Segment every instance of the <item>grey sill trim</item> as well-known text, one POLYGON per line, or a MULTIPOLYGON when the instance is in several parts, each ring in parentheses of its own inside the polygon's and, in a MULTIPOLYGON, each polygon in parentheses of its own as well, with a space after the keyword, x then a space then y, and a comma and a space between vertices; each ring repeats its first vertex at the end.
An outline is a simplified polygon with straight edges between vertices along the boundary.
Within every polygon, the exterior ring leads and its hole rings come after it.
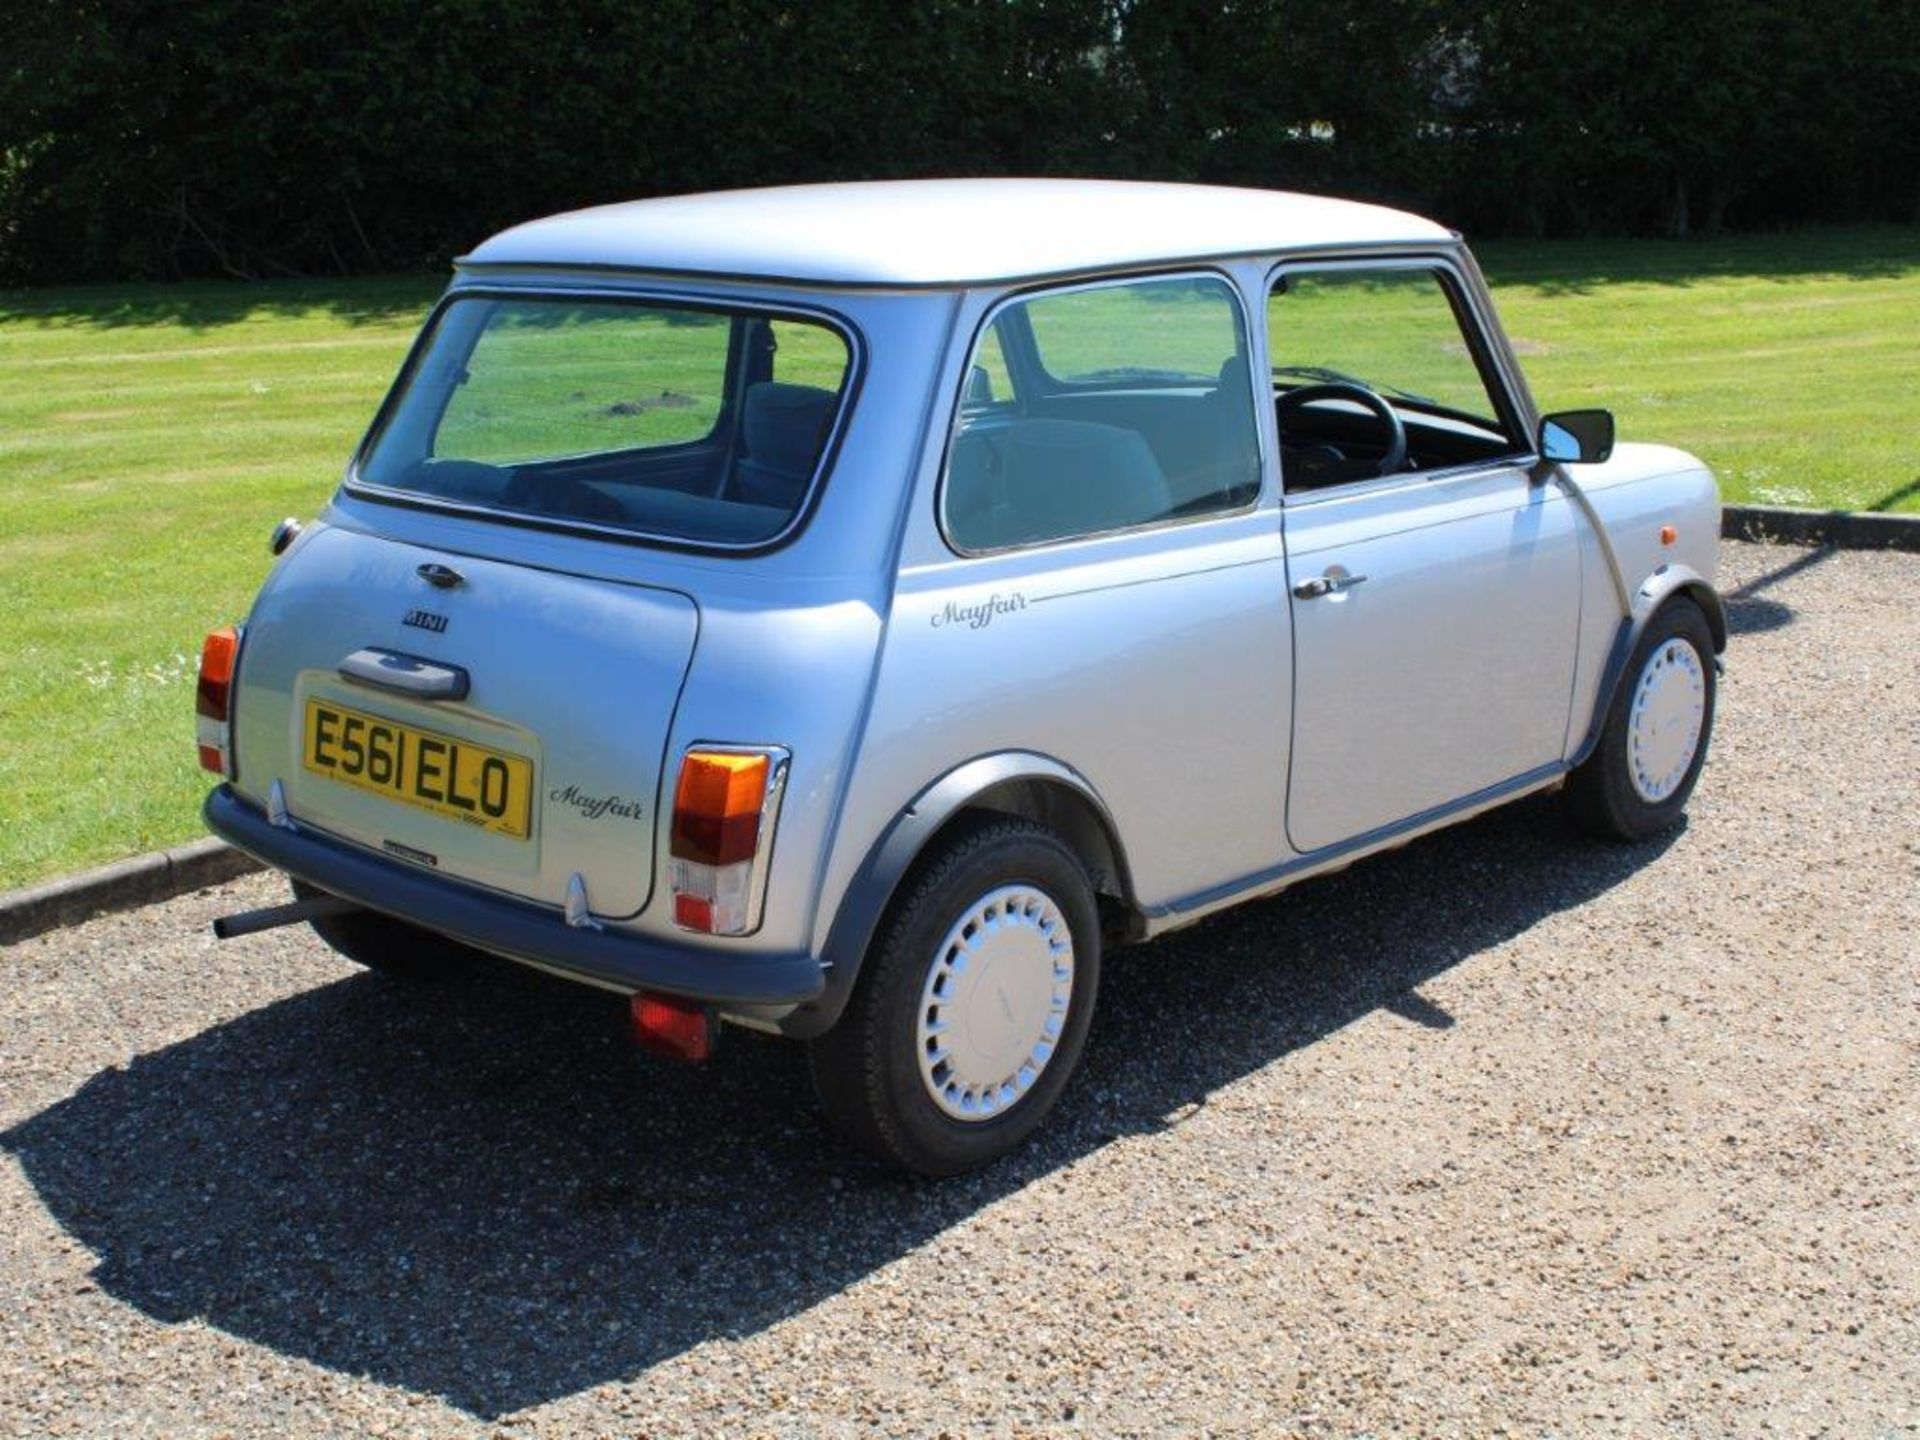
POLYGON ((1299 856, 1262 871, 1156 907, 1147 907, 1145 914, 1154 919, 1173 918, 1239 897, 1252 898, 1255 894, 1305 876, 1356 853, 1434 825, 1458 813, 1480 809, 1543 786, 1565 774, 1569 767, 1565 761, 1555 761, 1457 800, 1430 809, 1299 856))

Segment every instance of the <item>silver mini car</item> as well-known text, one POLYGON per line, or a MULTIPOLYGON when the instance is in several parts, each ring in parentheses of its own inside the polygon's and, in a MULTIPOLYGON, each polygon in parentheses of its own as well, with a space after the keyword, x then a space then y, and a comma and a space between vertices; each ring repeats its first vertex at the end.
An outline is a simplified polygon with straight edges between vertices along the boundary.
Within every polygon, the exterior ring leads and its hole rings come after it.
POLYGON ((245 623, 209 636, 198 693, 201 762, 223 778, 205 805, 211 829, 293 879, 295 902, 226 922, 229 933, 305 919, 342 954, 385 971, 445 974, 486 951, 628 995, 639 1038, 699 1058, 724 1020, 806 1040, 828 1116, 856 1143, 911 1170, 948 1174, 1003 1154, 1055 1105, 1084 1047, 1103 954, 1531 792, 1560 787, 1576 824, 1628 840, 1675 822, 1705 760, 1726 623, 1713 584, 1719 509, 1713 477, 1686 453, 1614 442, 1604 411, 1540 415, 1460 237, 1418 217, 1283 193, 1105 182, 938 181, 797 188, 648 201, 565 215, 503 232, 463 259, 321 519, 275 533, 279 560, 245 623))

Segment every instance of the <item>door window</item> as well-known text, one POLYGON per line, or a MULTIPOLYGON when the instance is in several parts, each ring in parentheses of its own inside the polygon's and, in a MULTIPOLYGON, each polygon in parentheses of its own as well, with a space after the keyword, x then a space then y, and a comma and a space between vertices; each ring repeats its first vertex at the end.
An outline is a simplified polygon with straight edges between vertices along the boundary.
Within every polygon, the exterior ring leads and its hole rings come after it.
POLYGON ((1491 461, 1522 453, 1479 343, 1443 274, 1424 268, 1346 268, 1287 274, 1271 292, 1267 320, 1286 489, 1296 492, 1491 461))

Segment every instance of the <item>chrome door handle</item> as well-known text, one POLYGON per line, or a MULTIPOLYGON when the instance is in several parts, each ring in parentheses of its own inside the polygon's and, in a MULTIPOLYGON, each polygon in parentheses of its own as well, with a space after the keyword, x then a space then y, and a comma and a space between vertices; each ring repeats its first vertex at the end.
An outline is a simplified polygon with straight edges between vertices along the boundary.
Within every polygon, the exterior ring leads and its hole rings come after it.
POLYGON ((1297 598, 1311 599, 1349 590, 1365 582, 1368 577, 1364 575, 1324 575, 1305 580, 1295 585, 1292 592, 1297 598))

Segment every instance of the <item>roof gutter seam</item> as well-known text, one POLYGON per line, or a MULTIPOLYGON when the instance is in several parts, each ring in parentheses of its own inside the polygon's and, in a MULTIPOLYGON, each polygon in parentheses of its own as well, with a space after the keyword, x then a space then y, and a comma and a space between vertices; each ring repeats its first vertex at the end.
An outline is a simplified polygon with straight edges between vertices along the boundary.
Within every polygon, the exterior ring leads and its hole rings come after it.
POLYGON ((631 263, 570 260, 481 260, 471 253, 454 259, 455 270, 465 274, 495 276, 511 272, 570 273, 749 284, 844 291, 923 292, 968 287, 1018 287, 1103 276, 1153 273, 1165 270, 1217 265, 1266 257, 1293 260, 1322 256, 1450 250, 1461 243, 1457 235, 1439 234, 1430 236, 1291 246, 1287 245, 1188 255, 1171 254, 1102 264, 1010 274, 982 273, 933 279, 854 278, 769 272, 651 266, 631 263))

